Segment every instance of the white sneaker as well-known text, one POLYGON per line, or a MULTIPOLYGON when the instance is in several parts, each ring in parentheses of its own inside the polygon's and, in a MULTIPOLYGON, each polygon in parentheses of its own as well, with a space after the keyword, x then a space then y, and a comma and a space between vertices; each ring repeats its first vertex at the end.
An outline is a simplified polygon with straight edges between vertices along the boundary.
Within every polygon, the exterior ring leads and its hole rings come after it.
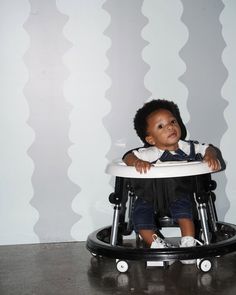
MULTIPOLYGON (((191 236, 185 236, 181 238, 180 248, 181 247, 195 247, 198 242, 201 246, 203 244, 191 236)), ((189 260, 181 260, 180 259, 181 263, 186 264, 194 264, 196 263, 196 259, 193 259, 189 260)))
MULTIPOLYGON (((153 241, 150 248, 160 249, 163 248, 168 248, 169 246, 164 240, 160 238, 155 234, 151 237, 153 237, 153 241)), ((170 265, 174 263, 174 261, 151 261, 147 261, 147 267, 152 266, 162 266, 162 268, 165 264, 165 262, 166 262, 170 265)))

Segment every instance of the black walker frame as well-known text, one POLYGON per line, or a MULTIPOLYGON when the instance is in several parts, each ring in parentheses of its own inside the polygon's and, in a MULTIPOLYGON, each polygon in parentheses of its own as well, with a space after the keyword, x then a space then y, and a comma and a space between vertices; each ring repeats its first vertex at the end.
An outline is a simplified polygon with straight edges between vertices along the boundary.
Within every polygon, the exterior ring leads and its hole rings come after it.
MULTIPOLYGON (((174 247, 157 249, 146 248, 142 246, 137 234, 134 246, 127 246, 123 238, 130 235, 133 230, 130 216, 133 203, 136 197, 135 193, 130 184, 129 178, 125 177, 116 176, 114 193, 109 196, 109 200, 114 206, 113 220, 112 225, 97 230, 88 236, 86 245, 88 250, 95 256, 107 257, 116 259, 118 272, 126 272, 128 269, 128 260, 165 261, 164 266, 169 266, 168 261, 175 260, 197 259, 197 264, 198 268, 205 272, 209 271, 212 267, 212 259, 235 251, 236 249, 236 225, 218 221, 215 206, 215 196, 214 191, 216 187, 216 182, 211 179, 211 174, 194 175, 195 183, 195 190, 194 194, 197 206, 198 215, 197 226, 197 236, 204 244, 200 246, 179 248, 178 246, 174 247), (125 206, 128 200, 128 207, 125 206)), ((177 226, 172 219, 167 217, 159 220, 158 224, 160 229, 164 227, 177 226)))

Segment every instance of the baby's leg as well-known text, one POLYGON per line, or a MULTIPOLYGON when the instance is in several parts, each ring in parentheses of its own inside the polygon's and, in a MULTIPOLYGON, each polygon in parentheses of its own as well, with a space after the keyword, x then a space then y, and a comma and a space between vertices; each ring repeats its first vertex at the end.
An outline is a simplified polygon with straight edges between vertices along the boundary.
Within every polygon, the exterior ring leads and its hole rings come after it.
POLYGON ((187 236, 195 237, 195 226, 193 221, 192 206, 192 202, 190 198, 190 196, 186 195, 185 197, 178 199, 172 203, 171 202, 170 208, 171 214, 173 219, 176 220, 180 228, 182 237, 187 236))
POLYGON ((134 225, 135 232, 140 234, 140 235, 146 244, 150 247, 153 241, 153 234, 155 234, 156 230, 155 218, 154 209, 152 203, 146 201, 140 198, 137 198, 134 204, 132 220, 134 225))
MULTIPOLYGON (((171 204, 170 209, 172 213, 173 218, 177 221, 181 230, 181 233, 182 237, 180 243, 180 247, 192 247, 196 246, 195 233, 195 228, 192 215, 192 204, 190 198, 186 197, 178 200, 171 204)), ((187 264, 192 264, 196 263, 196 259, 191 259, 189 260, 181 260, 182 263, 187 264)))
POLYGON ((195 226, 193 220, 189 218, 181 218, 177 220, 178 223, 180 228, 182 237, 186 236, 190 236, 195 237, 195 226))
POLYGON ((143 230, 139 230, 139 233, 142 238, 147 245, 149 247, 150 247, 153 241, 153 236, 155 233, 155 231, 154 230, 142 229, 143 230))

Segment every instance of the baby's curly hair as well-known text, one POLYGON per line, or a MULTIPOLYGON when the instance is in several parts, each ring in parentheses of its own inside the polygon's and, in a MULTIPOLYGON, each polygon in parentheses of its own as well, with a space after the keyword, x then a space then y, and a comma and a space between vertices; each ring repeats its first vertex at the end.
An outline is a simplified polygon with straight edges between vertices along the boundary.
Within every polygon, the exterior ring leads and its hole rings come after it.
POLYGON ((137 134, 142 141, 143 141, 146 146, 150 146, 150 145, 145 139, 147 135, 147 119, 150 114, 160 109, 165 109, 169 111, 173 114, 181 128, 181 139, 185 139, 185 138, 187 134, 186 128, 181 118, 179 109, 177 105, 173 101, 169 101, 164 99, 159 99, 155 100, 155 99, 151 101, 144 104, 142 108, 138 109, 134 118, 134 130, 135 128, 137 134))

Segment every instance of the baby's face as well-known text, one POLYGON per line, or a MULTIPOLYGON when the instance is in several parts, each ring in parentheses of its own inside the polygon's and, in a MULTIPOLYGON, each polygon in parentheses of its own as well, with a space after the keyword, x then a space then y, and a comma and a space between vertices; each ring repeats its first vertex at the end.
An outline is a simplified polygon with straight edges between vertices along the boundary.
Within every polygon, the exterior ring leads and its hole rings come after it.
POLYGON ((153 112, 147 119, 147 132, 146 141, 150 144, 155 146, 160 149, 165 150, 176 150, 178 147, 178 142, 181 136, 181 129, 176 119, 173 115, 172 113, 167 110, 163 109, 153 112))

